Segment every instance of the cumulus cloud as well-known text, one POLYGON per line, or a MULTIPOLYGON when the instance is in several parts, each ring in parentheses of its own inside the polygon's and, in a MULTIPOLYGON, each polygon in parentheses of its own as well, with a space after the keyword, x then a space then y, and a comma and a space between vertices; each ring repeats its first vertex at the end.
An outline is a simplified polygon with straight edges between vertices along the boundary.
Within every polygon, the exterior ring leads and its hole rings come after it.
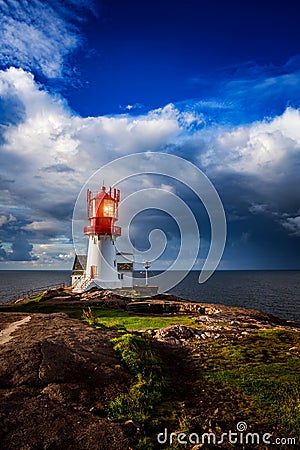
POLYGON ((3 249, 3 245, 1 241, 0 242, 0 261, 3 261, 7 259, 7 254, 4 248, 3 249))
POLYGON ((35 258, 34 260, 30 262, 31 266, 39 268, 44 267, 56 269, 66 269, 66 267, 71 267, 74 259, 74 250, 72 246, 58 240, 54 242, 49 242, 41 244, 34 244, 34 249, 33 251, 35 258))
MULTIPOLYGON (((265 120, 248 125, 236 127, 229 130, 219 130, 219 134, 213 138, 203 151, 198 155, 200 164, 214 179, 231 180, 232 185, 236 179, 239 186, 239 198, 243 198, 248 204, 247 208, 252 214, 267 213, 277 220, 286 212, 290 217, 297 212, 299 205, 300 188, 298 184, 300 155, 300 111, 292 108, 287 108, 284 113, 270 120, 265 120)), ((226 190, 226 181, 224 184, 226 190)))
POLYGON ((144 105, 140 103, 135 103, 133 104, 128 104, 125 106, 120 105, 120 109, 126 111, 130 111, 143 109, 144 107, 144 105))
POLYGON ((16 220, 16 218, 11 214, 7 215, 3 214, 4 215, 0 215, 0 227, 1 227, 6 224, 13 222, 17 221, 16 220))
POLYGON ((287 229, 293 237, 294 236, 300 236, 300 216, 296 216, 298 217, 289 217, 283 220, 282 223, 283 227, 287 229))
MULTIPOLYGON (((171 104, 147 113, 134 116, 127 114, 82 118, 71 111, 63 98, 48 92, 39 85, 31 74, 21 69, 12 68, 0 72, 0 102, 5 99, 7 112, 5 123, 1 129, 0 154, 2 164, 0 168, 0 200, 3 211, 0 215, 0 230, 6 231, 0 237, 3 241, 15 246, 14 236, 22 236, 23 248, 10 247, 15 258, 25 257, 34 264, 50 264, 50 260, 65 261, 69 259, 58 255, 69 255, 71 251, 71 217, 76 198, 85 181, 104 164, 118 157, 141 151, 167 151, 191 160, 196 156, 198 164, 214 181, 224 201, 226 211, 237 226, 236 232, 240 243, 250 245, 255 232, 248 234, 248 220, 255 216, 255 227, 259 228, 259 216, 268 216, 271 222, 279 224, 283 233, 298 235, 297 221, 299 205, 298 171, 300 156, 300 114, 297 109, 289 108, 282 114, 272 119, 253 122, 252 124, 234 127, 209 125, 203 113, 180 109, 171 104), (46 250, 39 247, 45 244, 54 245, 46 250), (67 245, 63 251, 58 248, 67 245)), ((158 180, 160 187, 168 191, 175 190, 166 180, 158 180)), ((152 187, 154 182, 145 177, 142 182, 144 187, 152 187)))
MULTIPOLYGON (((66 103, 61 97, 49 93, 36 83, 32 74, 21 69, 11 68, 0 72, 0 99, 13 97, 22 108, 23 114, 17 122, 8 122, 2 131, 3 141, 0 145, 0 155, 3 162, 0 169, 0 180, 2 180, 1 200, 9 212, 16 211, 17 222, 13 231, 6 228, 7 236, 12 236, 16 229, 25 231, 32 242, 36 244, 46 238, 53 238, 56 234, 71 240, 71 218, 75 200, 82 186, 90 175, 105 163, 119 156, 134 152, 163 149, 166 143, 174 142, 183 130, 178 121, 178 112, 172 104, 137 117, 126 115, 110 117, 94 117, 82 118, 71 112, 66 103)), ((16 102, 10 105, 12 117, 16 102)))
POLYGON ((82 19, 82 10, 91 9, 91 2, 85 1, 75 1, 69 0, 63 3, 56 0, 50 3, 42 0, 25 0, 21 2, 14 0, 7 0, 0 3, 0 10, 1 16, 0 20, 1 32, 0 61, 2 65, 20 67, 41 73, 48 78, 58 78, 71 71, 67 63, 67 57, 83 42, 77 25, 82 19))
POLYGON ((53 164, 53 165, 45 167, 44 166, 44 171, 49 172, 57 172, 61 173, 66 172, 74 172, 74 169, 71 168, 66 165, 62 164, 53 164))
POLYGON ((300 147, 300 115, 299 111, 288 107, 283 114, 270 120, 265 120, 261 122, 256 122, 248 126, 244 126, 236 127, 231 130, 220 134, 213 142, 213 147, 203 153, 200 157, 201 162, 204 167, 213 167, 213 170, 228 171, 252 175, 258 173, 261 177, 274 178, 282 172, 282 164, 287 164, 290 160, 299 155, 300 147))
POLYGON ((12 243, 11 247, 11 251, 7 252, 6 253, 6 259, 10 261, 33 261, 38 259, 36 256, 32 255, 33 246, 28 240, 26 236, 22 235, 17 235, 19 236, 15 237, 12 243))
POLYGON ((61 236, 68 234, 70 227, 68 226, 62 221, 46 220, 48 221, 34 221, 24 226, 22 229, 31 233, 33 239, 37 239, 40 241, 45 238, 53 238, 61 236))
POLYGON ((267 205, 265 204, 256 204, 254 203, 249 207, 249 211, 254 214, 261 213, 265 212, 267 209, 267 205))

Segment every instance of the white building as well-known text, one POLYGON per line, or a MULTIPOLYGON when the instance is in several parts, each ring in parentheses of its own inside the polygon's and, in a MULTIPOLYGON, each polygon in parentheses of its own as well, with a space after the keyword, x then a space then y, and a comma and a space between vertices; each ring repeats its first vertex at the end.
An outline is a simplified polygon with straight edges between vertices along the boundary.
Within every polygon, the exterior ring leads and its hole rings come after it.
POLYGON ((118 277, 121 282, 122 289, 123 288, 133 288, 133 266, 134 262, 132 253, 128 253, 122 252, 124 253, 117 253, 117 265, 118 277))

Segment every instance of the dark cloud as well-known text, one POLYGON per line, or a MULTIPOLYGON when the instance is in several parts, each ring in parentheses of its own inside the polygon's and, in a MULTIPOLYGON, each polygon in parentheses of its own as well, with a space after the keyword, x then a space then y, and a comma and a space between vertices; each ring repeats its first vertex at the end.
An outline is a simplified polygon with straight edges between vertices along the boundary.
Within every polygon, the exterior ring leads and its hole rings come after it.
POLYGON ((12 244, 12 251, 13 252, 8 255, 8 259, 11 261, 33 261, 38 259, 30 254, 33 249, 33 245, 29 243, 27 237, 23 235, 18 235, 15 239, 12 244))
POLYGON ((31 253, 33 249, 33 245, 29 242, 27 237, 24 234, 20 233, 16 236, 15 236, 11 246, 11 252, 7 252, 3 247, 1 242, 0 245, 0 261, 34 261, 38 259, 38 258, 34 256, 33 257, 31 253))
MULTIPOLYGON (((296 265, 299 246, 297 235, 299 210, 299 168, 300 116, 299 111, 291 108, 281 115, 272 119, 239 126, 219 124, 216 119, 235 110, 220 101, 198 102, 197 109, 187 103, 181 110, 171 105, 145 115, 137 116, 92 117, 84 119, 74 115, 59 99, 40 89, 28 73, 14 69, 0 74, 11 92, 18 88, 18 94, 26 107, 26 119, 22 124, 12 122, 6 129, 6 143, 0 146, 3 196, 6 218, 11 211, 16 217, 16 222, 4 221, 0 229, 0 238, 6 244, 13 244, 11 258, 31 260, 32 245, 36 246, 36 254, 43 254, 39 244, 51 246, 55 238, 57 246, 62 245, 71 237, 71 220, 76 197, 84 181, 97 169, 111 158, 147 149, 154 151, 161 149, 169 153, 179 155, 201 167, 214 183, 223 202, 228 220, 228 243, 226 251, 235 267, 256 267, 255 262, 271 267, 296 265), (218 111, 215 121, 203 113, 204 109, 218 111)), ((152 212, 135 222, 136 242, 140 248, 146 247, 149 231, 162 226, 171 245, 170 252, 178 247, 179 238, 176 223, 161 215, 152 212)), ((172 182, 157 176, 157 181, 148 183, 144 176, 141 188, 169 183, 192 209, 200 226, 201 236, 208 241, 210 237, 209 221, 194 195, 179 182, 172 182)), ((12 111, 7 113, 6 120, 13 120, 13 112, 18 110, 17 105, 13 105, 12 111)), ((241 81, 241 86, 242 96, 246 96, 246 84, 241 81)), ((127 194, 134 192, 137 184, 135 179, 127 194)), ((253 80, 250 91, 257 89, 253 80)), ((2 247, 1 258, 7 257, 2 247)), ((262 84, 268 78, 261 76, 262 84)), ((23 120, 21 110, 19 118, 23 120)))
POLYGON ((223 203, 227 218, 227 243, 223 259, 230 261, 229 268, 252 268, 265 269, 269 268, 284 269, 300 268, 299 256, 300 252, 300 240, 296 233, 287 233, 288 227, 284 224, 292 222, 284 220, 285 211, 293 211, 299 209, 299 194, 295 180, 283 185, 271 184, 254 175, 228 174, 219 174, 215 180, 215 184, 223 203))
POLYGON ((67 202, 55 200, 57 201, 47 202, 47 201, 42 205, 41 205, 39 209, 41 213, 41 218, 45 212, 46 216, 51 217, 58 220, 71 220, 73 213, 74 205, 76 198, 74 197, 75 198, 67 202))
POLYGON ((67 172, 74 172, 76 171, 72 168, 64 164, 56 164, 48 166, 43 169, 46 172, 56 172, 60 173, 67 172))
POLYGON ((179 244, 180 240, 180 235, 178 226, 175 220, 168 214, 162 211, 150 208, 138 214, 134 218, 130 225, 130 236, 131 240, 134 245, 138 250, 143 251, 148 250, 150 246, 149 237, 151 231, 158 228, 164 232, 167 238, 168 244, 171 239, 175 239, 179 244))
POLYGON ((0 261, 6 260, 7 258, 7 254, 4 248, 3 247, 2 242, 0 242, 0 261))
POLYGON ((4 177, 4 175, 0 175, 0 189, 9 189, 11 188, 11 184, 15 182, 15 180, 13 179, 9 179, 4 177))

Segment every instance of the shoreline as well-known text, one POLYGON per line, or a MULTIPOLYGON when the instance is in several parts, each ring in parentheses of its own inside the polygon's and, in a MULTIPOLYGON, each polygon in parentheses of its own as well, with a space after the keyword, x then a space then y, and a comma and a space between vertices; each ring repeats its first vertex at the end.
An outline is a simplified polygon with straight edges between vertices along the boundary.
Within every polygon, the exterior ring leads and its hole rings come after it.
MULTIPOLYGON (((259 310, 276 316, 284 320, 292 320, 300 323, 299 286, 299 272, 295 271, 247 271, 231 272, 217 271, 213 279, 204 285, 198 286, 197 279, 198 272, 192 272, 189 277, 172 290, 172 294, 190 299, 199 303, 203 302, 214 304, 222 304, 259 310)), ((17 297, 17 293, 31 289, 36 289, 54 283, 58 284, 69 279, 63 279, 56 274, 55 276, 48 272, 49 278, 45 275, 40 275, 32 273, 32 276, 24 273, 22 279, 22 271, 16 281, 21 284, 14 283, 15 274, 11 274, 7 281, 2 271, 1 302, 5 304, 6 300, 10 300, 17 297)))
MULTIPOLYGON (((201 302, 191 300, 168 293, 158 294, 151 297, 145 297, 139 298, 134 295, 126 296, 126 294, 122 295, 110 290, 93 289, 87 292, 79 293, 72 292, 71 286, 54 288, 33 295, 33 303, 37 302, 35 298, 41 296, 37 303, 52 305, 85 307, 90 306, 107 306, 111 308, 117 307, 138 314, 147 314, 190 313, 196 313, 207 314, 216 313, 221 314, 225 312, 232 311, 235 315, 240 313, 244 316, 250 315, 255 316, 266 321, 269 320, 273 323, 288 326, 300 328, 300 323, 292 320, 284 319, 280 318, 275 315, 263 312, 257 309, 244 307, 227 305, 219 303, 201 302)), ((30 303, 30 298, 21 298, 19 299, 14 299, 0 305, 0 311, 4 308, 15 307, 29 301, 30 303)))
MULTIPOLYGON (((264 313, 244 308, 193 302, 166 294, 141 301, 118 296, 108 291, 93 291, 82 294, 72 294, 69 288, 51 290, 0 308, 0 328, 4 341, 0 343, 0 437, 6 450, 18 448, 72 448, 80 450, 157 450, 162 448, 156 437, 165 430, 177 436, 181 433, 204 435, 213 432, 217 436, 235 428, 241 420, 248 424, 249 432, 266 433, 298 439, 300 429, 297 419, 300 379, 300 328, 292 324, 264 313)), ((190 443, 184 447, 191 450, 197 450, 202 447, 190 443)), ((259 443, 250 447, 263 450, 266 444, 259 443)))

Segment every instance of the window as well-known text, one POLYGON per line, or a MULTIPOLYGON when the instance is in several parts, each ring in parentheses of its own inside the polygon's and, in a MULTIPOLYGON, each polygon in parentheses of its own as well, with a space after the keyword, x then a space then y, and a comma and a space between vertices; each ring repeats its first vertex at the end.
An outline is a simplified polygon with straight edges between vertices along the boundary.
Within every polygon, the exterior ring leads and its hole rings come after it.
POLYGON ((103 216, 106 217, 114 217, 115 213, 115 203, 113 200, 105 199, 103 201, 103 216))

